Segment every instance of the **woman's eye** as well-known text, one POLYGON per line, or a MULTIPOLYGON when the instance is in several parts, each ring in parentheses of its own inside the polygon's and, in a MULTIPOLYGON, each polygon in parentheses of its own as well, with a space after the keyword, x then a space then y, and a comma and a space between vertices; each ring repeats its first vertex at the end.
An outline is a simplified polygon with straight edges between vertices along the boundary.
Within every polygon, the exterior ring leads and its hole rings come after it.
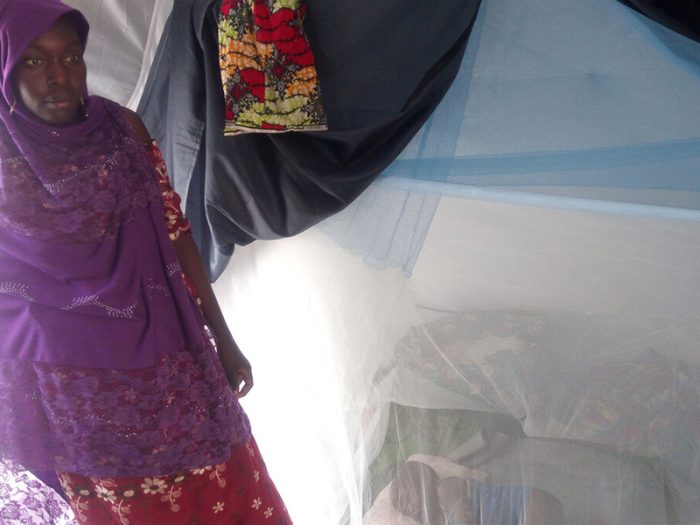
POLYGON ((28 65, 33 66, 37 66, 42 64, 42 60, 38 58, 29 58, 24 62, 28 65))
POLYGON ((72 55, 67 58, 67 62, 72 63, 78 63, 82 61, 82 56, 80 55, 72 55))

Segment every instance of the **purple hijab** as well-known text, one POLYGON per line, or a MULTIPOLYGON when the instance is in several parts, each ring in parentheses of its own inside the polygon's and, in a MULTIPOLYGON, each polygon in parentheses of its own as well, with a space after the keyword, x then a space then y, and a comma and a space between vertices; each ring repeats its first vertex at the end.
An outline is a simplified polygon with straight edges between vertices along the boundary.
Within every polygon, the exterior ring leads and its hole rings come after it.
POLYGON ((84 48, 87 43, 89 28, 88 22, 80 12, 54 0, 1 0, 0 5, 0 67, 2 71, 2 90, 5 101, 8 107, 12 104, 13 94, 10 80, 10 76, 17 61, 31 42, 46 31, 62 16, 66 15, 70 17, 84 48))
POLYGON ((87 42, 88 25, 82 14, 55 0, 0 0, 0 54, 3 95, 0 99, 0 338, 0 456, 37 470, 59 469, 94 476, 163 474, 227 459, 230 447, 249 435, 248 423, 227 383, 201 316, 182 281, 179 265, 164 224, 164 213, 153 168, 117 104, 99 97, 87 97, 85 120, 65 126, 52 126, 38 119, 20 104, 10 111, 14 95, 10 79, 13 68, 25 48, 64 15, 71 16, 82 41, 87 42))

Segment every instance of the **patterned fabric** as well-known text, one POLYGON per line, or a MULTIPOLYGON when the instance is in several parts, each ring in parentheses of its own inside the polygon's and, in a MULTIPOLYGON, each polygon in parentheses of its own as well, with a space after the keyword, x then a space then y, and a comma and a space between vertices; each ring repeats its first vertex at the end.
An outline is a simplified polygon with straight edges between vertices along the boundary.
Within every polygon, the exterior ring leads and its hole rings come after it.
POLYGON ((173 189, 170 182, 166 166, 160 149, 156 140, 153 140, 146 145, 146 151, 148 158, 156 173, 158 183, 163 201, 165 216, 165 223, 171 240, 177 240, 182 234, 191 232, 191 225, 182 212, 181 207, 181 198, 173 189))
MULTIPOLYGON (((230 447, 250 437, 245 416, 229 386, 202 317, 183 282, 177 257, 163 222, 165 213, 154 169, 148 160, 142 143, 133 143, 134 152, 123 159, 154 192, 147 208, 134 207, 135 219, 122 222, 117 236, 94 243, 38 241, 27 248, 27 238, 0 227, 0 298, 0 324, 3 334, 0 345, 0 456, 14 461, 33 471, 65 470, 94 475, 132 475, 173 471, 221 462, 229 457, 230 447)), ((104 101, 103 107, 118 136, 135 141, 117 105, 104 101)), ((117 173, 99 168, 85 182, 99 189, 102 183, 119 189, 117 173)), ((106 162, 102 157, 87 166, 93 168, 106 162)), ((79 184, 72 188, 77 195, 84 189, 79 184)), ((136 182, 134 195, 144 195, 136 182)), ((94 207, 96 218, 103 209, 94 207)))
POLYGON ((46 485, 30 473, 10 464, 0 461, 0 524, 5 525, 77 525, 72 511, 69 505, 57 492, 46 485))
POLYGON ((59 474, 61 484, 79 523, 92 525, 105 524, 135 525, 150 523, 161 523, 171 525, 199 524, 216 525, 254 525, 258 524, 275 525, 287 525, 292 523, 285 506, 270 478, 255 441, 252 439, 236 448, 227 462, 165 476, 153 476, 122 478, 90 478, 63 472, 59 474))
POLYGON ((635 454, 660 458, 674 466, 695 455, 700 441, 700 368, 681 361, 674 361, 653 350, 645 350, 595 363, 582 371, 571 371, 563 374, 552 389, 554 402, 549 397, 533 410, 534 420, 539 413, 546 414, 547 418, 539 418, 540 424, 528 426, 528 430, 540 435, 580 439, 590 442, 617 446, 635 454), (585 373, 587 382, 582 386, 580 373, 585 373), (552 410, 554 405, 560 410, 552 410))
MULTIPOLYGON (((116 236, 122 224, 131 220, 155 198, 158 192, 138 143, 122 122, 121 109, 115 104, 94 96, 89 103, 102 104, 93 111, 104 115, 100 125, 86 130, 79 147, 70 141, 71 135, 65 132, 37 130, 28 125, 24 130, 27 140, 34 140, 34 147, 29 151, 21 151, 15 143, 11 130, 0 124, 0 163, 2 182, 0 193, 0 226, 24 236, 44 241, 80 243, 101 242, 116 236), (56 162, 55 158, 61 158, 63 162, 56 162)), ((83 122, 80 126, 88 126, 92 122, 83 122)))
MULTIPOLYGON (((238 437, 232 440, 224 455, 227 461, 198 468, 172 475, 104 478, 83 476, 70 472, 61 472, 59 479, 71 507, 52 489, 18 465, 0 462, 0 523, 8 525, 74 525, 78 523, 101 524, 185 523, 230 524, 240 523, 285 525, 291 522, 285 507, 270 478, 251 434, 247 418, 236 401, 238 437)), ((209 349, 198 358, 185 352, 170 357, 174 360, 147 374, 146 381, 166 387, 167 397, 146 398, 136 394, 142 387, 128 388, 129 378, 122 377, 123 386, 104 380, 89 377, 88 371, 64 371, 55 378, 44 377, 41 383, 49 387, 53 381, 86 381, 92 384, 92 396, 78 405, 87 419, 109 415, 117 428, 131 421, 147 422, 155 414, 174 410, 180 397, 189 403, 176 419, 186 426, 200 426, 198 403, 211 401, 211 393, 202 378, 216 379, 218 391, 231 392, 218 370, 218 357, 209 349)), ((164 202, 164 216, 170 238, 174 240, 192 229, 180 208, 180 197, 172 189, 158 144, 154 140, 145 146, 147 155, 155 170, 164 202)), ((200 449, 203 457, 220 454, 219 448, 202 441, 196 444, 183 442, 182 447, 200 449)), ((222 428, 203 426, 201 434, 211 438, 221 433, 229 416, 220 417, 222 428)), ((80 414, 67 414, 58 401, 50 410, 69 422, 80 418, 80 414)), ((23 374, 37 372, 24 370, 4 370, 20 380, 23 374)), ((97 433, 93 439, 98 454, 104 437, 97 433)), ((163 471, 168 465, 155 462, 153 472, 163 471)), ((161 454, 164 449, 143 451, 148 456, 161 454)), ((105 465, 109 460, 109 449, 103 451, 105 465)), ((177 437, 177 428, 164 432, 177 437)), ((71 390, 84 391, 79 387, 71 390)))
POLYGON ((230 135, 249 131, 278 132, 297 130, 326 130, 326 118, 322 107, 314 57, 302 27, 305 8, 301 0, 223 0, 219 20, 219 41, 220 63, 226 106, 225 134, 230 135))
MULTIPOLYGON (((100 369, 65 367, 15 360, 0 360, 0 385, 10 384, 9 379, 37 385, 36 399, 26 401, 10 390, 0 390, 0 430, 8 437, 2 448, 16 452, 17 462, 27 465, 44 448, 61 446, 62 455, 53 457, 53 465, 60 469, 102 476, 107 475, 130 476, 145 472, 170 472, 184 468, 211 464, 227 459, 231 446, 245 442, 250 436, 249 422, 229 385, 215 351, 210 345, 203 348, 169 354, 156 366, 144 369, 112 371, 100 369), (48 429, 40 436, 34 436, 29 443, 19 440, 26 434, 14 430, 44 426, 48 429), (31 408, 23 411, 14 410, 18 406, 31 408)), ((48 464, 39 470, 48 470, 48 464)))
MULTIPOLYGON (((177 240, 182 234, 190 234, 192 228, 190 223, 184 215, 181 209, 181 198, 173 189, 169 178, 166 165, 163 158, 162 153, 155 139, 154 139, 146 145, 146 153, 156 173, 157 181, 161 191, 165 215, 165 222, 169 237, 173 241, 177 240)), ((201 300, 197 295, 194 286, 186 275, 182 273, 182 277, 189 291, 200 309, 202 305, 201 300)))
POLYGON ((396 368, 458 394, 469 401, 471 408, 490 412, 510 414, 519 419, 527 417, 527 406, 524 402, 524 397, 529 391, 525 378, 530 377, 532 364, 532 352, 546 327, 546 317, 537 313, 509 310, 496 311, 472 312, 450 315, 432 322, 411 328, 397 344, 393 358, 378 371, 375 381, 381 381, 396 368))
MULTIPOLYGON (((130 474, 130 466, 118 463, 120 447, 140 452, 139 456, 148 457, 154 471, 168 471, 177 460, 190 450, 199 450, 197 462, 201 465, 228 455, 228 450, 221 449, 222 442, 234 447, 250 438, 250 427, 247 417, 231 392, 213 347, 206 347, 167 355, 155 367, 104 374, 101 369, 81 369, 74 367, 59 367, 22 361, 0 360, 0 376, 41 385, 42 394, 36 401, 36 413, 46 412, 52 416, 52 430, 67 442, 72 442, 75 426, 92 425, 93 431, 80 445, 70 449, 74 454, 57 458, 57 464, 68 470, 81 468, 86 457, 93 457, 105 469, 120 475, 130 474), (170 439, 161 441, 155 451, 151 445, 150 433, 156 428, 170 439), (116 447, 110 436, 124 431, 125 436, 116 447), (94 425, 97 420, 109 420, 109 426, 94 425), (203 421, 203 414, 213 415, 208 422, 203 421)), ((192 228, 180 209, 181 199, 171 187, 163 157, 155 140, 144 147, 163 198, 164 218, 170 239, 174 240, 192 228)), ((0 399, 8 399, 7 417, 0 418, 0 427, 14 425, 24 417, 32 418, 34 412, 20 413, 13 411, 13 392, 3 392, 2 385, 11 382, 0 382, 0 399)), ((179 265, 168 269, 169 274, 182 274, 179 265)), ((190 284, 186 282, 193 298, 199 301, 190 284)), ((0 414, 5 414, 5 404, 0 403, 0 414)))

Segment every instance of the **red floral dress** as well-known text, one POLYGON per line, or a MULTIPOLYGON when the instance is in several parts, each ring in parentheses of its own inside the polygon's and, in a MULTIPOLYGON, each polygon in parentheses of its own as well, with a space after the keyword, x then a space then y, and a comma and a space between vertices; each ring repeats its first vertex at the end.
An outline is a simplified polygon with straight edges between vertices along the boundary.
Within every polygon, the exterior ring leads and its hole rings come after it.
MULTIPOLYGON (((253 437, 249 441, 235 448, 227 462, 167 475, 134 477, 93 478, 67 472, 59 472, 58 477, 65 496, 73 509, 78 523, 93 525, 113 524, 126 525, 188 525, 192 524, 213 525, 288 525, 292 523, 285 506, 270 477, 253 437)), ((157 172, 165 206, 165 220, 171 240, 191 231, 191 226, 180 210, 180 197, 172 190, 160 150, 153 140, 146 146, 148 155, 157 172)))
POLYGON ((287 525, 292 523, 284 504, 269 476, 255 441, 251 438, 249 442, 236 448, 227 462, 165 476, 91 478, 63 472, 59 473, 59 481, 79 523, 93 525, 111 524, 130 525, 189 525, 193 524, 212 525, 255 525, 259 524, 276 525, 287 525))

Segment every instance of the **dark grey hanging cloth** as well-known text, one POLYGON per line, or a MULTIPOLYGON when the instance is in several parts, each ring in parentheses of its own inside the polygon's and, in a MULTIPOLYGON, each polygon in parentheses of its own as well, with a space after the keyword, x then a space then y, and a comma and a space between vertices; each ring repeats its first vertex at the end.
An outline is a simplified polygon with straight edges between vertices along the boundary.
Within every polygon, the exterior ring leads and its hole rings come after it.
POLYGON ((700 0, 618 0, 631 7, 655 21, 683 35, 696 41, 700 42, 700 0))
POLYGON ((399 154, 437 105, 456 76, 481 0, 341 0, 307 0, 308 13, 304 24, 316 61, 330 131, 276 134, 252 134, 224 137, 224 102, 218 58, 217 23, 219 4, 216 0, 175 0, 138 111, 153 135, 159 140, 176 189, 183 197, 185 209, 213 281, 222 273, 236 244, 243 245, 257 239, 271 239, 292 236, 346 207, 399 154))

